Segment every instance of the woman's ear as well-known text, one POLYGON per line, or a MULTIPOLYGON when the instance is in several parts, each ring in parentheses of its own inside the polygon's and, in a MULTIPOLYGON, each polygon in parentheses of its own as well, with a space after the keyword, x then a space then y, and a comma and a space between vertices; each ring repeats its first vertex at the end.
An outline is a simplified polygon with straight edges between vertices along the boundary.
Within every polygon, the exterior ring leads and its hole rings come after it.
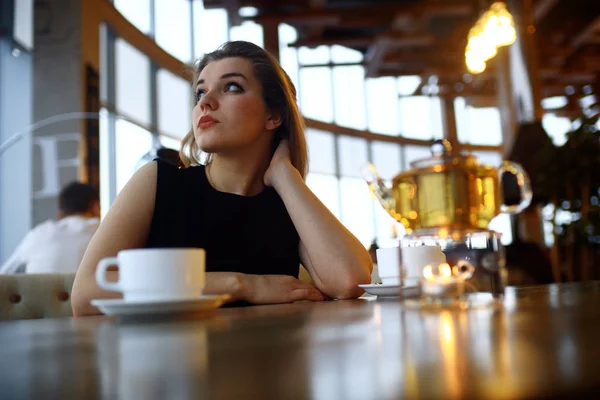
POLYGON ((270 114, 267 120, 265 128, 269 131, 273 131, 280 127, 281 126, 283 122, 283 120, 280 113, 276 112, 270 114))

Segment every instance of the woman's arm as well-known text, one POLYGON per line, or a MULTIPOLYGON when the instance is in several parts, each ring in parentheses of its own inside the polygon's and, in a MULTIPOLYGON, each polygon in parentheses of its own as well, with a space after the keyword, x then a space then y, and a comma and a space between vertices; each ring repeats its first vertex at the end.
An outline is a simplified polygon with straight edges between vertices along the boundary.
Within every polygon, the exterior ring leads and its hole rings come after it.
POLYGON ((299 172, 292 166, 286 141, 282 141, 274 155, 269 168, 265 174, 265 184, 274 187, 282 199, 300 237, 300 257, 302 264, 306 267, 319 290, 330 297, 341 299, 355 298, 364 292, 357 285, 363 283, 370 283, 372 266, 372 261, 366 249, 329 211, 305 184, 299 172))
MULTIPOLYGON (((101 314, 98 310, 90 304, 90 299, 103 298, 118 298, 123 296, 119 293, 105 291, 98 286, 95 280, 95 273, 98 262, 105 257, 115 257, 120 250, 143 247, 147 241, 154 209, 156 191, 157 169, 157 163, 151 162, 139 169, 121 191, 90 242, 88 246, 76 275, 72 292, 72 307, 74 316, 101 314)), ((118 277, 118 271, 108 271, 108 280, 117 281, 118 277)))
MULTIPOLYGON (((100 314, 99 310, 90 304, 90 300, 98 298, 121 298, 121 293, 105 291, 98 286, 95 280, 95 273, 98 262, 105 257, 115 257, 120 250, 145 247, 150 230, 156 196, 157 164, 153 162, 142 167, 130 180, 120 193, 90 242, 75 278, 72 293, 72 306, 74 316, 100 314)), ((288 302, 300 300, 323 300, 323 296, 314 286, 286 276, 259 276, 228 272, 209 272, 206 276, 206 286, 204 292, 208 294, 232 294, 233 300, 244 300, 257 304, 288 302)), ((108 271, 108 280, 118 281, 118 271, 108 271)))

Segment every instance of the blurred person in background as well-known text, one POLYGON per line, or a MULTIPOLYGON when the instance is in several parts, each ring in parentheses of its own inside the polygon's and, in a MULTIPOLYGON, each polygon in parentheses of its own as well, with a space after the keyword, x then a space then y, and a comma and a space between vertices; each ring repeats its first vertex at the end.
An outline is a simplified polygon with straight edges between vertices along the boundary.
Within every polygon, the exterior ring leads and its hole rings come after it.
POLYGON ((59 196, 59 211, 57 220, 48 220, 38 225, 25 236, 13 253, 0 268, 0 274, 24 273, 76 273, 89 242, 99 226, 100 210, 99 193, 92 185, 76 182, 72 182, 63 188, 59 196))

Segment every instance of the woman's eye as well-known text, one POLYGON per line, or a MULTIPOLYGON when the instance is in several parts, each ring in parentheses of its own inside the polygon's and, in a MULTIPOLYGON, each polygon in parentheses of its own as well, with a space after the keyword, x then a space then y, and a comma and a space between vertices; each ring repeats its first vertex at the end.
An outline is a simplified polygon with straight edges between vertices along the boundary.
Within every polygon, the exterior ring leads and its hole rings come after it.
POLYGON ((196 101, 199 101, 202 97, 204 95, 204 91, 202 90, 198 90, 195 94, 196 101))
POLYGON ((225 91, 228 92, 243 92, 243 90, 241 86, 239 84, 235 83, 229 83, 225 85, 225 91))

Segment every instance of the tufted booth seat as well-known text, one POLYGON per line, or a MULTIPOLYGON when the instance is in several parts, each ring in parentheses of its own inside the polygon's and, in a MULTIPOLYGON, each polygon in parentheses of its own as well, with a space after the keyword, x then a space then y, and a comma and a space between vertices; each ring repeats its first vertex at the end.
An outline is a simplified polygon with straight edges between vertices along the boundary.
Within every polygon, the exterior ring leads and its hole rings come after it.
POLYGON ((75 276, 74 272, 69 274, 28 274, 0 275, 0 320, 32 319, 43 318, 70 317, 72 313, 70 297, 75 276))

